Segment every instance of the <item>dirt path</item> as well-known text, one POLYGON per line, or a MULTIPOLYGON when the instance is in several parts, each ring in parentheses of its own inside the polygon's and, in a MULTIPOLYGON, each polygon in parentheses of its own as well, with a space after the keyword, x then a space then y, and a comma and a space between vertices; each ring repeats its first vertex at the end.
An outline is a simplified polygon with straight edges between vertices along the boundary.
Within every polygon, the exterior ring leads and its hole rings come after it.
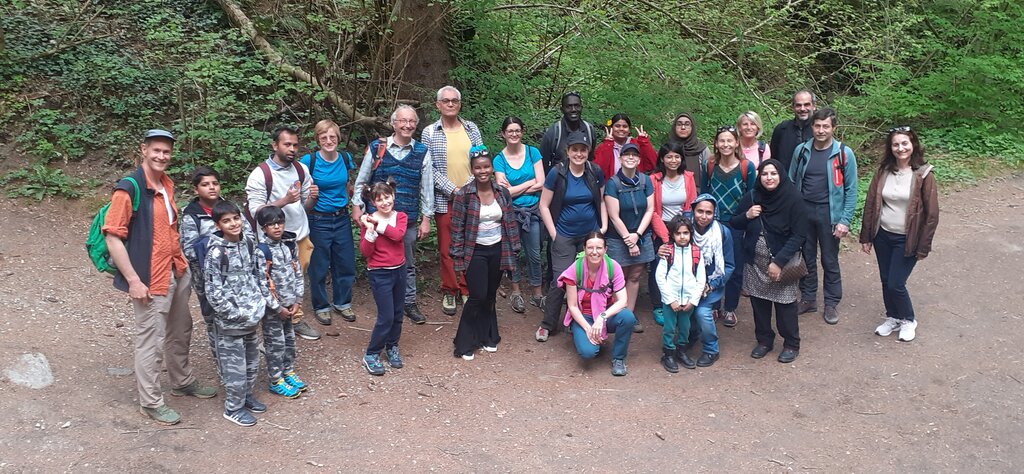
MULTIPOLYGON (((259 392, 271 408, 254 428, 238 428, 221 419, 222 400, 168 399, 185 421, 167 430, 138 415, 134 378, 122 369, 131 367, 131 315, 126 296, 111 289, 109 278, 91 270, 81 245, 88 226, 83 203, 48 202, 28 208, 22 202, 0 201, 0 306, 8 311, 0 323, 0 370, 12 366, 23 353, 43 353, 48 359, 56 381, 44 389, 30 389, 0 378, 0 471, 281 471, 304 472, 425 471, 694 471, 1019 472, 1024 470, 1024 354, 1024 298, 1020 294, 1024 240, 1024 178, 1017 176, 942 197, 942 218, 933 255, 917 267, 910 284, 920 322, 917 339, 909 344, 871 334, 880 320, 881 304, 874 259, 859 252, 842 253, 845 293, 839 326, 828 326, 816 315, 801 316, 802 353, 794 365, 749 358, 754 339, 748 304, 741 304, 739 326, 721 329, 722 358, 714 367, 669 375, 659 366, 660 332, 652 329, 633 338, 627 378, 612 378, 607 353, 589 366, 578 361, 565 334, 540 345, 531 336, 540 316, 534 308, 524 316, 512 313, 503 301, 499 317, 503 339, 499 351, 467 362, 451 357, 452 324, 406 326, 402 342, 407 367, 373 379, 357 363, 369 333, 341 325, 341 336, 299 344, 299 368, 314 390, 296 402, 267 395, 262 377, 259 392)), ((357 290, 357 328, 371 328, 374 305, 363 280, 357 290)), ((214 381, 212 362, 197 336, 193 342, 193 361, 202 380, 214 381)), ((422 297, 431 322, 448 322, 432 293, 422 297)))

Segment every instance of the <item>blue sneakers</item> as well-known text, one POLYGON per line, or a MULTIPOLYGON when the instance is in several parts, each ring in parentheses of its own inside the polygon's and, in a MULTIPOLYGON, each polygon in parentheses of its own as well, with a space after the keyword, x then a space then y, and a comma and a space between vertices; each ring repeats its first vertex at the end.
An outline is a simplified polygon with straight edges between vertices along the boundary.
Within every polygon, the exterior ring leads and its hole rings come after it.
POLYGON ((232 411, 225 410, 223 417, 228 420, 240 426, 247 427, 255 425, 258 422, 246 408, 240 408, 240 409, 232 411))
POLYGON ((386 349, 386 354, 389 365, 393 368, 403 368, 403 363, 400 355, 398 345, 386 349))
POLYGON ((300 392, 304 392, 308 390, 308 386, 300 379, 294 371, 290 371, 284 374, 284 378, 285 382, 300 392))
POLYGON ((269 389, 270 392, 289 399, 293 399, 299 397, 299 390, 287 383, 284 378, 279 378, 278 380, 270 384, 269 389))
POLYGON ((385 374, 385 368, 382 362, 379 354, 369 354, 363 356, 362 363, 370 375, 381 376, 385 374))
POLYGON ((251 393, 245 397, 244 407, 253 413, 264 413, 267 409, 266 405, 261 402, 255 398, 251 393))

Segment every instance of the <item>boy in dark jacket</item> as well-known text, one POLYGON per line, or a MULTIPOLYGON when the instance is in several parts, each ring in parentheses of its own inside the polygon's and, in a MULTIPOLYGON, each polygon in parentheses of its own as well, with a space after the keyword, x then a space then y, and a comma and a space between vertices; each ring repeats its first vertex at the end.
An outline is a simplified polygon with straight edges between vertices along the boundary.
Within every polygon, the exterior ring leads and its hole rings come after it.
POLYGON ((267 407, 254 398, 253 391, 259 365, 259 359, 257 327, 265 315, 267 306, 276 303, 271 301, 256 254, 254 240, 243 233, 244 223, 239 208, 231 202, 221 201, 212 208, 212 216, 219 230, 209 237, 209 244, 203 267, 207 300, 214 312, 215 355, 225 391, 225 405, 224 418, 241 426, 253 426, 257 421, 251 414, 264 412, 267 407))

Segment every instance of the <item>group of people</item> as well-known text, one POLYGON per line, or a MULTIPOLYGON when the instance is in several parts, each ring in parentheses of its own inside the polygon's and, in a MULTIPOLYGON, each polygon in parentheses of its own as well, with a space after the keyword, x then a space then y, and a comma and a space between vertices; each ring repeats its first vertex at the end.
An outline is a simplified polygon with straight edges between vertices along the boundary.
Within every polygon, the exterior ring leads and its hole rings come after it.
MULTIPOLYGON (((521 314, 532 304, 544 313, 534 336, 540 343, 567 326, 580 358, 594 358, 610 337, 612 375, 625 376, 630 337, 644 328, 635 308, 646 270, 654 323, 662 327, 662 364, 667 371, 713 365, 719 357, 717 322, 735 327, 739 300, 749 296, 757 340, 751 356, 759 359, 774 349, 773 313, 784 346, 777 360, 792 363, 800 353, 798 314, 817 311, 817 256, 823 265, 824 321, 836 325, 842 288, 838 257, 839 242, 848 232, 857 199, 857 165, 853 151, 833 137, 837 119, 833 109, 816 110, 814 94, 804 89, 793 95, 794 118, 775 127, 770 145, 759 140, 764 125, 756 112, 741 113, 735 124, 717 128, 711 148, 698 139, 694 116, 678 114, 666 142, 656 150, 643 126, 634 126, 624 113, 612 116, 599 143, 596 127, 583 119, 581 94, 569 91, 561 99, 562 118, 545 130, 538 148, 524 143, 527 127, 518 117, 506 117, 499 131, 505 146, 494 156, 483 144, 480 128, 460 116, 462 93, 448 85, 436 93, 440 119, 423 128, 420 141, 413 138, 420 120, 414 108, 400 104, 390 116, 394 134, 370 142, 359 167, 339 145, 340 131, 336 123, 323 119, 312 130, 317 147, 299 158, 299 131, 283 125, 271 132, 271 155, 249 174, 243 208, 221 198, 218 172, 202 166, 194 171, 192 183, 196 196, 180 213, 174 206, 174 186, 166 174, 175 139, 168 131, 151 130, 143 137, 141 167, 117 184, 103 228, 115 272, 115 287, 129 293, 135 309, 135 365, 142 413, 161 423, 175 424, 181 417, 164 403, 158 377, 163 359, 175 394, 211 398, 217 391, 196 381, 187 356, 192 324, 187 302, 192 291, 196 292, 225 394, 224 418, 247 427, 267 407, 253 396, 259 363, 257 330, 261 327, 271 393, 293 399, 309 387, 295 372, 295 336, 316 341, 321 334, 303 319, 304 274, 308 275, 313 317, 321 326, 331 326, 335 316, 354 322, 355 244, 351 225, 355 224, 378 314, 361 363, 372 375, 403 367, 399 344, 404 318, 421 325, 427 320, 417 304, 415 242, 429 235, 433 219, 439 247, 443 314, 462 313, 453 342, 453 356, 472 361, 477 351, 498 351, 497 295, 504 274, 511 279, 510 309, 521 314), (688 354, 700 342, 699 358, 688 354)), ((876 252, 887 318, 875 333, 912 341, 917 324, 905 283, 916 261, 928 255, 938 218, 935 181, 915 132, 906 126, 888 132, 886 154, 869 188, 860 237, 864 252, 876 252)))

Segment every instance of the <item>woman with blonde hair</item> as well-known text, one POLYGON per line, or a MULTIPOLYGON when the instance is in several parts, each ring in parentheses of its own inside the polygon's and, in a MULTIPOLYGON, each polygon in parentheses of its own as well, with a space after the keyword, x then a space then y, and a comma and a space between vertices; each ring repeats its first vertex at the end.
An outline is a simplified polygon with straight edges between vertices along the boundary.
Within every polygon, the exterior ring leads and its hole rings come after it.
POLYGON ((763 130, 763 122, 759 115, 753 111, 746 111, 737 118, 735 126, 739 133, 741 150, 744 157, 753 164, 756 169, 762 161, 772 158, 771 151, 765 142, 760 140, 763 130))

